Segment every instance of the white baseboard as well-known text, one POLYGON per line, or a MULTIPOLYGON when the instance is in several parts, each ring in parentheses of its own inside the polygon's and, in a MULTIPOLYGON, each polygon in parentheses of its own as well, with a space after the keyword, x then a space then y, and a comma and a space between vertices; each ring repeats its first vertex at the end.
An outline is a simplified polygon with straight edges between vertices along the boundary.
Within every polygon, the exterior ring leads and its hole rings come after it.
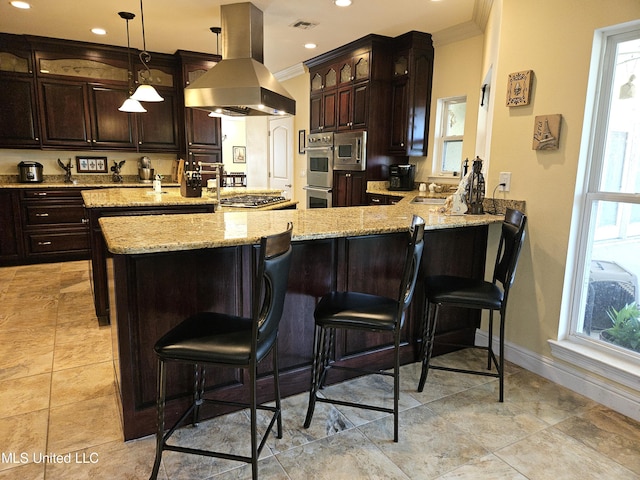
MULTIPOLYGON (((614 384, 604 381, 601 377, 593 375, 552 358, 546 357, 519 346, 505 342, 505 359, 521 367, 584 396, 635 420, 640 422, 640 391, 632 391, 618 387, 614 384)), ((476 341, 478 345, 487 345, 487 332, 480 330, 476 330, 476 341)), ((494 337, 493 343, 497 347, 499 339, 494 337)))

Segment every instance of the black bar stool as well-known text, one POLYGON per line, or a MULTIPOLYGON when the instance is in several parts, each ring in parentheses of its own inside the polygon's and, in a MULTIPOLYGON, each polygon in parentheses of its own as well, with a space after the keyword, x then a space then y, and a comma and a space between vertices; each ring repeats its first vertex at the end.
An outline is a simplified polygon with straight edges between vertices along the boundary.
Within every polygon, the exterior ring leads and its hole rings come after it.
POLYGON ((427 301, 423 323, 422 346, 421 352, 422 370, 417 391, 422 392, 426 381, 429 368, 499 378, 499 401, 503 403, 504 395, 504 334, 507 302, 510 288, 513 284, 517 263, 525 235, 526 216, 520 211, 507 209, 502 226, 502 231, 495 263, 493 278, 491 282, 480 279, 443 275, 425 277, 425 288, 427 301), (460 345, 465 348, 478 348, 488 351, 487 370, 469 370, 443 366, 430 365, 439 310, 442 305, 476 309, 489 310, 488 346, 460 345), (500 311, 499 348, 499 360, 497 360, 493 348, 493 311, 500 311), (492 363, 496 369, 496 373, 491 371, 492 363))
POLYGON ((158 358, 158 391, 157 402, 158 428, 156 436, 156 456, 150 479, 157 479, 163 450, 222 458, 250 463, 254 480, 258 478, 257 464, 259 455, 274 425, 277 424, 277 437, 282 439, 282 429, 278 370, 277 337, 287 286, 292 253, 291 244, 292 226, 290 222, 286 231, 260 239, 260 252, 252 300, 252 317, 248 318, 211 312, 202 312, 189 317, 158 340, 154 348, 158 358), (198 423, 200 406, 205 402, 250 408, 251 421, 251 456, 244 456, 228 453, 170 445, 166 442, 191 413, 194 426, 198 423), (164 429, 164 417, 166 386, 166 375, 165 364, 170 361, 194 364, 194 402, 165 435, 164 429), (233 368, 247 368, 249 375, 249 400, 247 404, 204 398, 204 364, 233 368), (272 350, 275 399, 275 407, 257 404, 256 381, 258 363, 272 350), (257 409, 273 412, 271 421, 259 444, 257 433, 257 409))
POLYGON ((314 360, 313 365, 308 409, 304 425, 305 429, 309 427, 313 416, 316 402, 322 402, 390 413, 394 414, 394 441, 398 442, 399 364, 399 352, 400 334, 404 321, 405 312, 411 302, 420 266, 424 242, 424 219, 414 215, 408 237, 406 256, 398 296, 394 298, 356 292, 331 292, 323 296, 315 308, 314 360), (348 329, 365 331, 388 332, 394 335, 394 364, 393 373, 334 365, 330 359, 336 329, 348 329), (321 397, 317 395, 319 389, 323 387, 327 373, 332 368, 354 371, 359 373, 388 375, 394 377, 394 406, 390 408, 321 397))

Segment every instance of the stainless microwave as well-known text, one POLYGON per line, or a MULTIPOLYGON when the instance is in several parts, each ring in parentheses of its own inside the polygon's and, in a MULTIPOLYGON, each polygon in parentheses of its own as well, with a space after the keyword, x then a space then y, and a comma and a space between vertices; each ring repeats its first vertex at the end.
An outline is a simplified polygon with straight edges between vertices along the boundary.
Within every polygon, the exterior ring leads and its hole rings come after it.
POLYGON ((358 132, 334 133, 334 170, 366 170, 366 149, 367 131, 360 131, 358 132))

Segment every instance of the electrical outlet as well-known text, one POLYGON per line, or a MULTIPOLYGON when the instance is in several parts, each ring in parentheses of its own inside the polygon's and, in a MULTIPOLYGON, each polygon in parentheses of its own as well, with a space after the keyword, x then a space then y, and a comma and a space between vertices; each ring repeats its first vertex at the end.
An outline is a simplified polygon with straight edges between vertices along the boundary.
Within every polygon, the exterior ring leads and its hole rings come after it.
POLYGON ((500 172, 499 175, 499 184, 504 184, 504 186, 500 185, 498 190, 502 192, 509 192, 510 190, 511 176, 511 172, 500 172))

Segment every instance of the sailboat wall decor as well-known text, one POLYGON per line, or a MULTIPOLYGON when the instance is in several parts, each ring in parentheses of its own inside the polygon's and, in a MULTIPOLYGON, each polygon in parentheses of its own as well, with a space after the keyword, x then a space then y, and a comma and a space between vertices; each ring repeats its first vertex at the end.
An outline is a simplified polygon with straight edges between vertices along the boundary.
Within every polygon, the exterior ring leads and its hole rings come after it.
POLYGON ((532 150, 554 150, 559 148, 559 144, 560 130, 562 118, 562 114, 554 114, 550 115, 536 116, 534 128, 532 150))

